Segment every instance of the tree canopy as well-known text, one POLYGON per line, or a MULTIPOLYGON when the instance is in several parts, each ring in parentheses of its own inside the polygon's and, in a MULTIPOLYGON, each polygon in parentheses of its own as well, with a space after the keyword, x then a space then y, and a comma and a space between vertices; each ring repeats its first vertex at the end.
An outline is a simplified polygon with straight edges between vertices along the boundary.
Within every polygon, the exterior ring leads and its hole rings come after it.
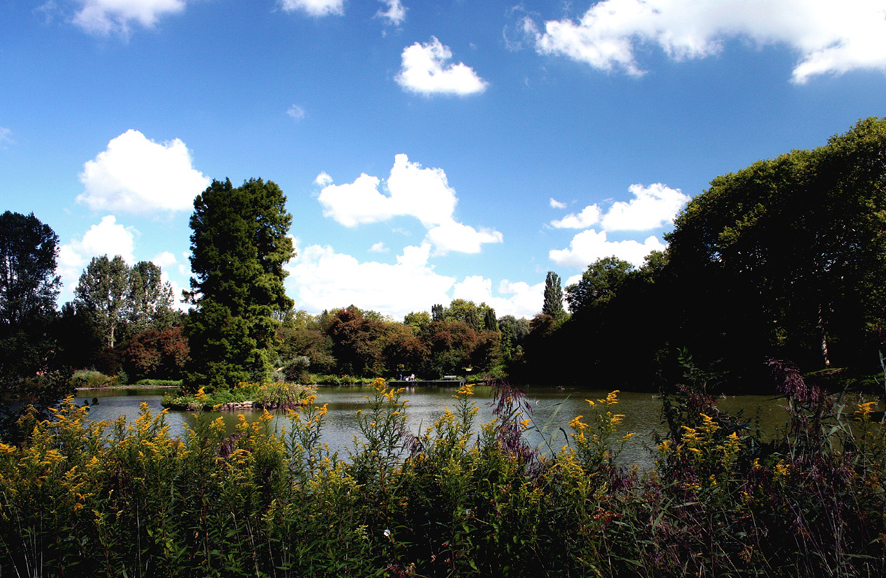
POLYGON ((787 356, 808 367, 827 367, 835 357, 841 363, 858 361, 858 355, 875 356, 874 329, 883 325, 886 284, 886 118, 860 120, 848 133, 831 138, 825 146, 810 151, 798 150, 714 179, 706 192, 692 200, 676 221, 674 231, 667 236, 670 269, 676 283, 686 289, 682 306, 686 313, 686 328, 703 342, 718 334, 728 347, 787 356))
POLYGON ((55 275, 58 237, 52 228, 44 224, 32 214, 27 215, 6 211, 0 217, 0 437, 10 439, 16 435, 15 423, 21 410, 31 405, 37 410, 39 419, 48 417, 48 409, 64 396, 72 391, 69 374, 56 373, 56 342, 52 332, 56 315, 56 300, 60 287, 59 277, 55 275))
POLYGON ((121 339, 125 339, 149 328, 161 330, 171 328, 175 314, 172 309, 173 299, 171 284, 163 281, 160 267, 151 262, 143 261, 130 268, 120 255, 110 259, 105 255, 93 258, 81 276, 75 291, 75 306, 81 314, 88 315, 104 340, 107 348, 113 349, 121 339))
POLYGON ((0 327, 14 327, 32 317, 54 312, 60 285, 59 277, 55 273, 58 237, 50 227, 40 222, 33 214, 27 215, 6 211, 0 217, 0 327))
POLYGON ((191 265, 193 274, 186 297, 196 306, 187 319, 186 328, 191 350, 191 360, 186 373, 186 385, 191 388, 203 386, 214 388, 230 387, 241 381, 263 381, 268 380, 276 358, 274 312, 291 309, 293 302, 285 293, 283 282, 287 274, 283 266, 295 255, 289 232, 292 218, 285 208, 286 197, 275 183, 252 178, 236 189, 229 181, 214 181, 194 202, 194 212, 191 218, 191 265))

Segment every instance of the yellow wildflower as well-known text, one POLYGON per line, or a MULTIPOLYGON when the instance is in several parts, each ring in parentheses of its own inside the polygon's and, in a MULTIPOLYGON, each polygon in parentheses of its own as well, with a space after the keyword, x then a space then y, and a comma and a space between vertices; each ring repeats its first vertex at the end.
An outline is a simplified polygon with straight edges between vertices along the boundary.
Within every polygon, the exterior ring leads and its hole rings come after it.
POLYGON ((867 421, 872 413, 875 402, 871 401, 871 402, 862 403, 858 404, 858 409, 856 413, 862 421, 867 421))
POLYGON ((574 418, 569 424, 569 427, 573 429, 578 431, 582 431, 590 426, 582 421, 583 416, 579 415, 574 418))

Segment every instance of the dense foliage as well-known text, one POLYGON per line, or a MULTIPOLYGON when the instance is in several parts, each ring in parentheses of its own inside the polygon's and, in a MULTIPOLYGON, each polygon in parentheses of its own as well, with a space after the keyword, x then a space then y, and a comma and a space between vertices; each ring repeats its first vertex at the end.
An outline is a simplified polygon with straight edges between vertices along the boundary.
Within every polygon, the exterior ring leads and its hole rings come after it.
POLYGON ((525 380, 567 383, 586 373, 615 384, 655 389, 675 366, 678 351, 687 347, 700 363, 721 374, 733 389, 746 390, 762 383, 761 361, 770 356, 791 359, 807 372, 837 367, 861 374, 875 371, 878 349, 883 351, 886 325, 886 118, 862 120, 846 134, 835 136, 822 148, 792 152, 713 179, 709 189, 694 198, 676 219, 666 252, 650 254, 640 269, 612 256, 591 263, 578 282, 565 290, 572 317, 560 326, 536 318, 520 366, 511 373, 525 380))
POLYGON ((60 285, 59 278, 55 273, 58 237, 51 227, 42 223, 32 214, 27 216, 7 211, 0 215, 0 439, 16 438, 14 423, 23 408, 30 404, 34 406, 38 415, 42 416, 70 390, 70 371, 59 371, 56 334, 56 300, 60 285))
POLYGON ((711 398, 690 383, 668 402, 674 435, 660 443, 656 468, 644 473, 616 466, 618 449, 631 434, 620 433, 617 394, 589 402, 587 414, 573 418, 567 446, 543 457, 525 442, 526 429, 534 427, 529 406, 513 388, 499 389, 494 422, 475 428, 471 385, 460 389, 452 407, 418 435, 405 434, 405 408, 398 392, 380 385, 357 418, 359 433, 345 459, 330 453, 320 440, 326 408, 311 404, 290 415, 284 431, 272 432, 268 413, 252 424, 242 420, 234 435, 226 436, 221 421, 201 420, 184 439, 169 438, 162 414, 154 417, 145 407, 135 423, 85 424, 86 413, 69 402, 53 421, 39 423, 22 447, 0 445, 0 566, 20 575, 193 576, 600 576, 872 576, 886 573, 884 423, 873 420, 873 403, 862 401, 852 408, 803 383, 794 369, 773 361, 791 412, 784 435, 766 444, 716 408, 711 398))
POLYGON ((283 267, 294 254, 292 240, 288 235, 292 218, 285 208, 286 197, 276 184, 259 179, 247 181, 237 189, 228 181, 214 181, 194 202, 194 212, 191 218, 191 265, 193 274, 189 299, 196 307, 187 318, 185 326, 191 352, 190 362, 185 375, 185 385, 194 392, 200 386, 224 389, 240 382, 269 380, 276 360, 274 311, 290 309, 292 301, 285 293, 283 281, 287 273, 283 267))
POLYGON ((170 328, 176 319, 172 307, 174 301, 170 283, 162 281, 161 268, 151 262, 144 261, 129 267, 120 255, 110 259, 105 255, 92 259, 81 276, 75 291, 74 307, 82 315, 89 317, 91 324, 104 338, 107 348, 112 349, 119 343, 148 328, 161 330, 170 328))

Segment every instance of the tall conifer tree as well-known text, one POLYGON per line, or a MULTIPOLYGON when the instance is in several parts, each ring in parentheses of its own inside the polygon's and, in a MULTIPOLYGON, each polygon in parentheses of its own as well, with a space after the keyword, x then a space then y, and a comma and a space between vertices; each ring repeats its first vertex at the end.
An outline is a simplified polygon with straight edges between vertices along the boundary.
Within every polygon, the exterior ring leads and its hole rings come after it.
POLYGON ((194 202, 195 209, 191 219, 191 291, 185 295, 195 306, 186 323, 192 360, 186 370, 185 386, 193 390, 203 386, 214 389, 231 387, 242 381, 263 381, 269 379, 276 358, 274 310, 289 310, 294 303, 285 293, 283 281, 287 274, 283 267, 295 254, 288 232, 293 218, 285 209, 286 196, 275 183, 252 179, 235 189, 229 181, 214 181, 194 202))
POLYGON ((546 278, 544 293, 544 300, 542 314, 549 315, 555 319, 560 319, 565 315, 565 311, 563 307, 563 291, 559 275, 553 272, 548 271, 546 278))

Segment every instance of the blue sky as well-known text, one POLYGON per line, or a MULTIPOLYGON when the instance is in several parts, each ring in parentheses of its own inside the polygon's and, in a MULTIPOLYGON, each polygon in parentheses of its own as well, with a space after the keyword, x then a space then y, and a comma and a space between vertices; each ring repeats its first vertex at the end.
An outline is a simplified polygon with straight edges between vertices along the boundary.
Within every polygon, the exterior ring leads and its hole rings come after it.
POLYGON ((606 0, 602 2, 349 0, 0 0, 0 209, 34 214, 60 235, 61 303, 70 299, 82 271, 92 256, 121 254, 127 261, 154 260, 177 289, 188 287, 191 201, 213 180, 272 179, 286 192, 298 257, 290 263, 286 287, 298 307, 312 312, 353 304, 397 317, 457 298, 488 302, 501 315, 530 316, 540 311, 546 271, 572 281, 596 258, 614 254, 640 265, 647 251, 660 247, 676 213, 715 177, 791 150, 817 147, 866 116, 886 116, 886 2, 865 0, 647 0, 606 0))

